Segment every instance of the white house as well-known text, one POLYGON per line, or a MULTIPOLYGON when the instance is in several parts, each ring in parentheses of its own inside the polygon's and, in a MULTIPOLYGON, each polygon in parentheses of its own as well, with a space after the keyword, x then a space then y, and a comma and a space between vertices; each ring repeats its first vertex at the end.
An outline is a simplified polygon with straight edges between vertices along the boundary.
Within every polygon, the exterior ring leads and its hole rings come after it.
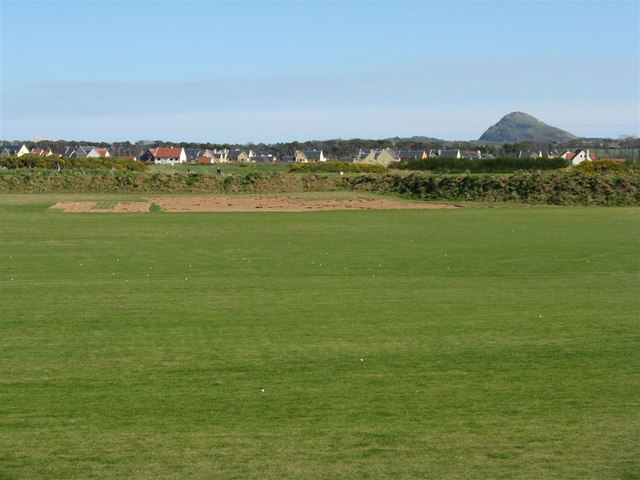
POLYGON ((141 155, 140 160, 146 163, 165 164, 171 165, 187 163, 187 157, 184 148, 180 147, 158 147, 156 148, 148 149, 141 155))
POLYGON ((588 150, 579 149, 573 152, 569 151, 568 150, 564 152, 558 157, 568 160, 571 160, 572 165, 576 165, 585 161, 596 161, 596 155, 588 150))

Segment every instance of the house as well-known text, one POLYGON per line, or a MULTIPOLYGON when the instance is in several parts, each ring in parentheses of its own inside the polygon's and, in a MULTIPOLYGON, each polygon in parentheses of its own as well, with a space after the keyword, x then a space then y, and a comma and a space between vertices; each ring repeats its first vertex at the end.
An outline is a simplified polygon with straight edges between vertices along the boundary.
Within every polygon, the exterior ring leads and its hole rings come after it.
POLYGON ((398 152, 399 159, 404 160, 426 160, 428 157, 428 153, 423 150, 402 150, 398 152))
POLYGON ((588 150, 579 149, 573 152, 567 150, 560 154, 559 157, 572 162, 572 165, 576 165, 585 161, 595 161, 596 157, 595 153, 591 152, 587 149, 588 150))
POLYGON ((275 157, 272 156, 274 155, 267 155, 263 154, 261 155, 257 155, 253 157, 253 161, 257 163, 272 163, 275 161, 275 157))
POLYGON ((227 151, 223 150, 219 151, 215 149, 211 150, 209 149, 185 148, 185 152, 187 159, 187 163, 197 163, 197 160, 202 157, 207 157, 215 159, 211 163, 219 163, 227 161, 226 156, 227 151))
POLYGON ((101 147, 97 147, 93 149, 98 153, 98 154, 100 158, 107 158, 111 157, 111 155, 107 148, 101 147))
POLYGON ((213 158, 214 157, 206 156, 201 156, 197 158, 196 159, 194 163, 195 163, 199 165, 210 165, 214 163, 213 158))
POLYGON ((154 148, 148 149, 140 156, 140 160, 146 163, 165 164, 171 165, 187 163, 186 151, 181 147, 158 147, 154 148))
MULTIPOLYGON (((227 150, 220 150, 212 149, 214 150, 207 149, 203 150, 191 149, 193 150, 197 150, 197 156, 194 160, 190 160, 190 154, 189 149, 185 149, 187 156, 187 161, 190 163, 200 163, 197 161, 204 162, 201 157, 206 157, 210 159, 210 163, 222 163, 227 161, 227 150)), ((191 152, 192 157, 194 152, 191 152)))
POLYGON ((252 162, 253 157, 255 157, 255 153, 251 150, 230 150, 227 154, 227 161, 232 162, 236 162, 245 163, 252 162))
POLYGON ((517 156, 517 158, 522 159, 529 159, 542 158, 543 156, 542 152, 540 151, 537 152, 533 151, 520 151, 517 156))
POLYGON ((26 154, 29 154, 30 152, 26 145, 22 144, 23 145, 0 145, 0 156, 12 156, 19 157, 26 154))
POLYGON ((481 152, 479 150, 475 151, 462 151, 460 152, 461 158, 466 159, 476 160, 482 158, 481 152))
POLYGON ((216 152, 218 153, 213 153, 211 156, 213 164, 214 163, 222 163, 227 162, 226 152, 216 152))
POLYGON ((208 156, 212 158, 213 159, 213 163, 220 163, 227 162, 227 158, 228 150, 219 150, 215 149, 211 150, 207 149, 204 153, 203 156, 208 156))
POLYGON ((185 148, 185 154, 187 159, 187 163, 196 163, 196 161, 199 157, 204 156, 209 156, 205 154, 206 150, 202 149, 192 148, 185 148))
POLYGON ((357 154, 354 161, 356 163, 364 163, 384 165, 389 165, 390 163, 400 161, 400 158, 395 151, 389 148, 383 149, 360 149, 357 154))
POLYGON ((328 160, 324 155, 322 150, 296 150, 294 157, 294 161, 299 163, 320 162, 325 162, 328 160))
POLYGON ((462 154, 461 154, 460 150, 443 150, 439 149, 437 150, 431 150, 429 153, 429 158, 451 158, 458 159, 462 158, 462 154))
POLYGON ((64 157, 73 158, 106 158, 111 156, 107 149, 102 147, 84 146, 79 146, 75 147, 69 146, 71 147, 67 147, 63 155, 64 157))
POLYGON ((401 160, 396 152, 390 148, 386 148, 384 149, 360 149, 357 154, 355 160, 356 163, 362 163, 375 164, 387 166, 393 162, 397 162, 401 160))
POLYGON ((277 156, 270 152, 265 150, 255 151, 256 155, 255 161, 258 162, 258 161, 257 157, 265 157, 267 158, 269 162, 277 162, 278 160, 277 156))
POLYGON ((35 147, 33 147, 30 152, 30 154, 44 157, 51 156, 53 155, 53 151, 49 148, 50 149, 46 149, 35 147))
POLYGON ((74 157, 77 158, 98 158, 99 156, 98 152, 93 148, 95 147, 85 146, 79 146, 74 152, 74 157))

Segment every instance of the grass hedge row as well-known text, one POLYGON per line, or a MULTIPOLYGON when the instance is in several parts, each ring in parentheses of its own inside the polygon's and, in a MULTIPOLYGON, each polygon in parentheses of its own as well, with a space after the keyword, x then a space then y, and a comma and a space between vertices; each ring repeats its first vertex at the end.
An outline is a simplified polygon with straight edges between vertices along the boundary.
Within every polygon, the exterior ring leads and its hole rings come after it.
POLYGON ((296 175, 281 172, 255 173, 222 177, 206 173, 178 173, 170 174, 126 171, 60 172, 42 169, 19 169, 15 170, 0 170, 0 192, 118 192, 141 193, 275 193, 311 191, 331 191, 341 189, 400 195, 427 200, 503 201, 535 204, 576 205, 640 205, 640 173, 631 171, 596 174, 573 171, 518 173, 507 175, 435 175, 418 172, 409 174, 398 173, 376 174, 342 177, 312 174, 296 175))
POLYGON ((565 168, 571 165, 570 161, 559 158, 539 158, 521 159, 510 157, 504 157, 492 159, 475 159, 437 158, 433 157, 426 160, 408 160, 399 162, 391 165, 392 168, 401 170, 430 171, 436 173, 512 173, 521 171, 555 170, 565 168))
POLYGON ((0 157, 0 168, 12 169, 29 168, 38 168, 55 170, 68 169, 101 170, 114 170, 143 171, 147 169, 144 163, 130 159, 118 158, 71 158, 45 157, 27 154, 19 157, 14 156, 4 157, 0 157))
POLYGON ((99 171, 83 172, 79 170, 72 170, 60 172, 43 169, 20 169, 16 170, 0 170, 0 192, 21 192, 30 193, 63 192, 67 193, 80 192, 117 192, 140 193, 242 193, 275 192, 326 191, 336 189, 336 182, 330 178, 314 175, 297 176, 279 172, 265 173, 250 173, 246 175, 232 175, 221 177, 213 173, 176 172, 171 174, 127 171, 99 171))
POLYGON ((438 175, 415 173, 409 175, 393 174, 345 178, 352 189, 357 190, 404 195, 427 200, 501 201, 507 202, 512 201, 534 204, 577 205, 608 205, 617 206, 640 205, 640 174, 631 172, 594 175, 576 171, 560 171, 556 172, 522 172, 509 175, 438 175))
POLYGON ((619 173, 624 172, 631 172, 640 173, 640 163, 631 161, 624 161, 608 159, 602 159, 602 160, 582 162, 572 167, 572 170, 579 171, 584 173, 599 174, 607 172, 615 172, 619 173))
POLYGON ((337 173, 341 172, 348 173, 380 173, 385 172, 388 170, 386 166, 381 165, 347 162, 312 162, 308 163, 295 163, 290 165, 290 172, 295 173, 337 173))

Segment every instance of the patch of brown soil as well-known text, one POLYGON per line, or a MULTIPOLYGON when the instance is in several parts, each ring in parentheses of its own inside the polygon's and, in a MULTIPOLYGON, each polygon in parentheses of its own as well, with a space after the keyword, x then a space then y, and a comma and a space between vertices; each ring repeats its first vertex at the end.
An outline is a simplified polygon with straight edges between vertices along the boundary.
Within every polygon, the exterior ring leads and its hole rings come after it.
POLYGON ((345 210, 388 209, 443 209, 458 208, 453 205, 437 204, 418 202, 409 202, 397 200, 361 197, 346 199, 306 199, 288 196, 260 196, 238 197, 221 197, 212 196, 208 197, 165 197, 149 199, 163 210, 169 212, 244 212, 267 211, 295 212, 308 211, 345 210))
POLYGON ((343 199, 306 199, 297 197, 280 195, 270 196, 227 197, 217 196, 195 197, 162 197, 150 199, 144 202, 119 202, 112 208, 96 208, 97 201, 61 201, 50 207, 69 213, 149 213, 152 202, 167 212, 254 212, 258 211, 287 212, 340 210, 411 209, 443 209, 458 208, 453 205, 411 202, 389 199, 358 197, 343 199))
POLYGON ((75 202, 61 201, 50 207, 53 209, 60 209, 67 213, 148 213, 150 210, 151 202, 119 202, 115 204, 113 208, 95 208, 97 202, 86 201, 80 202, 75 202))

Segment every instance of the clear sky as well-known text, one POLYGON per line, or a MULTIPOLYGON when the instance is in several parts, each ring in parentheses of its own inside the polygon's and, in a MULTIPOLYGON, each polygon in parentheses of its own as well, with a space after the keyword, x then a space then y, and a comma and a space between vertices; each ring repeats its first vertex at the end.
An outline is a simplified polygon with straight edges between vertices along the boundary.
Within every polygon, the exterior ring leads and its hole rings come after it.
POLYGON ((640 4, 637 0, 509 1, 374 1, 228 1, 128 0, 59 1, 1 0, 1 138, 30 140, 37 138, 104 141, 153 140, 211 142, 269 142, 337 138, 380 138, 422 135, 454 140, 475 139, 508 112, 521 111, 580 136, 640 135, 640 4))

